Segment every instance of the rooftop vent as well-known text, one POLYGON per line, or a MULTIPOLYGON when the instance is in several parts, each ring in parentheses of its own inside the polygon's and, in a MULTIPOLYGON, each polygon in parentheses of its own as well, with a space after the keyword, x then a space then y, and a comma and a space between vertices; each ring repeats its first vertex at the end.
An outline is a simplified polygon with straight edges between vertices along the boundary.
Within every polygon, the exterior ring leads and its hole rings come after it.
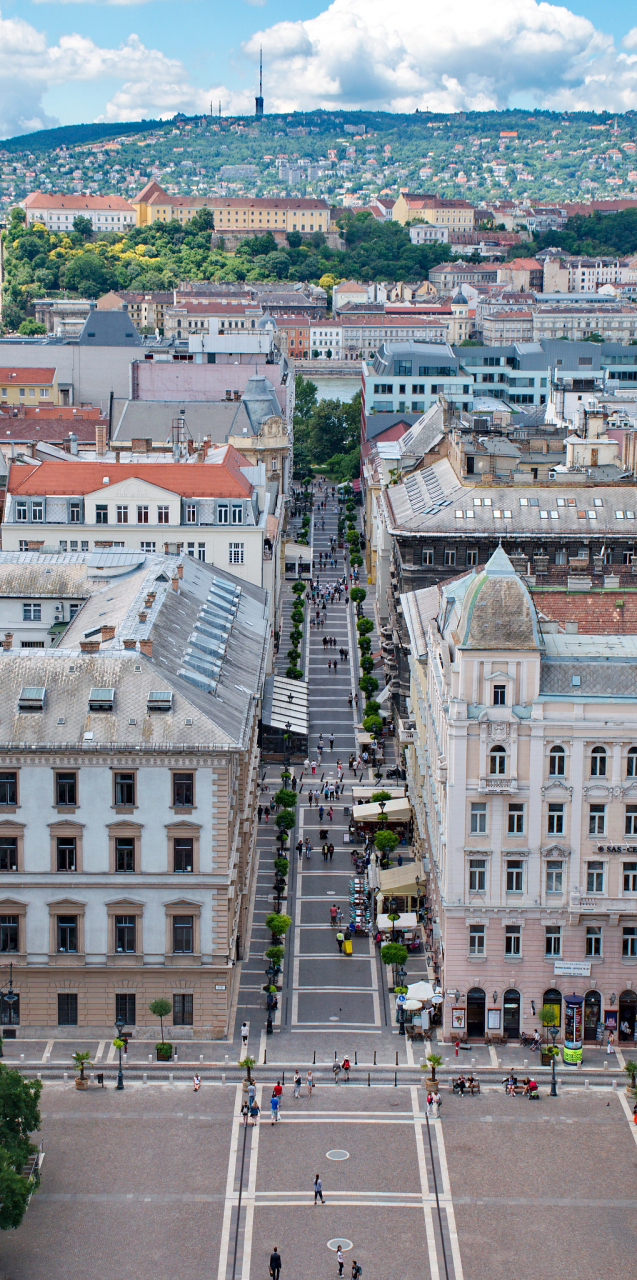
POLYGON ((147 704, 148 710, 170 710, 172 706, 172 691, 168 690, 160 690, 158 691, 150 691, 148 695, 147 704))
POLYGON ((114 688, 101 688, 92 688, 89 695, 89 711, 112 711, 114 704, 114 696, 115 692, 114 688))
POLYGON ((31 687, 27 686, 22 688, 19 698, 18 705, 19 712, 29 712, 42 711, 44 707, 45 691, 45 687, 31 687))

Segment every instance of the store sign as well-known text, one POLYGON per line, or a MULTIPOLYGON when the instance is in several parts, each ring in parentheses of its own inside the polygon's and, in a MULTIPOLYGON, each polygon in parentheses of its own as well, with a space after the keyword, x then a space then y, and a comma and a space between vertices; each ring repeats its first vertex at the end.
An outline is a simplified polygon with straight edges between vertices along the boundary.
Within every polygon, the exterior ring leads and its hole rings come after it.
POLYGON ((577 976, 590 977, 591 971, 591 962, 562 960, 555 959, 554 964, 554 975, 577 976))
POLYGON ((226 984, 215 984, 215 990, 221 991, 225 991, 226 989, 226 984))
POLYGON ((611 845, 605 846, 599 845, 597 848, 597 852, 602 853, 636 854, 637 854, 637 846, 621 845, 611 845))

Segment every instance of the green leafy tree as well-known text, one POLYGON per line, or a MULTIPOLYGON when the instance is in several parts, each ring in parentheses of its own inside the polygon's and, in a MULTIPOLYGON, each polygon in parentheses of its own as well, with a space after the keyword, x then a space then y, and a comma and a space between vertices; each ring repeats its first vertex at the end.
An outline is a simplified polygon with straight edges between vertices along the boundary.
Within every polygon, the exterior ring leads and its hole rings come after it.
POLYGON ((404 966, 408 957, 408 953, 407 949, 404 945, 393 942, 388 942, 382 945, 380 952, 382 962, 386 965, 404 966))
POLYGON ((81 215, 77 215, 73 221, 73 230, 84 240, 91 240, 93 233, 93 224, 91 219, 81 215))
POLYGON ((172 1013, 172 1005, 170 1001, 165 998, 155 998, 149 1005, 149 1009, 152 1014, 160 1019, 161 1033, 161 1043, 164 1044, 164 1034, 163 1019, 172 1013))
POLYGON ((82 296, 97 296, 117 286, 117 278, 114 271, 102 262, 100 258, 94 253, 83 253, 72 259, 67 266, 64 279, 65 287, 75 291, 82 296))
POLYGON ((20 323, 18 331, 21 335, 28 336, 38 336, 46 333, 46 327, 44 324, 37 322, 32 318, 28 318, 20 323))
POLYGON ((283 937, 290 927, 292 922, 291 917, 285 913, 271 912, 266 917, 265 926, 271 932, 272 936, 278 938, 283 937))

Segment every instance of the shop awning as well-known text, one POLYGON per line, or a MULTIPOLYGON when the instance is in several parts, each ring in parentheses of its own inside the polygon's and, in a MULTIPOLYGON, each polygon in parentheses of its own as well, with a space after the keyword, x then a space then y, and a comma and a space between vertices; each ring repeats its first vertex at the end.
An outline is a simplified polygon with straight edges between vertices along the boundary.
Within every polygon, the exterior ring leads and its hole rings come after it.
POLYGON ((406 865, 392 867, 386 870, 381 870, 379 874, 380 890, 384 896, 398 894, 402 896, 417 896, 417 888, 414 876, 419 875, 421 892, 424 892, 424 877, 421 862, 417 862, 406 865))
MULTIPOLYGON (((384 812, 384 817, 390 821, 409 821, 411 814, 411 807, 407 798, 386 801, 384 812)), ((365 804, 363 805, 354 805, 353 814, 354 821, 380 821, 381 815, 380 804, 365 804)))
POLYGON ((308 698, 308 686, 306 682, 292 680, 277 676, 269 676, 265 678, 262 708, 262 721, 264 725, 284 731, 289 722, 291 734, 307 736, 309 731, 308 698))
POLYGON ((399 915, 398 919, 393 921, 389 919, 388 915, 380 914, 377 917, 377 922, 378 928, 382 931, 388 931, 393 928, 397 931, 413 929, 417 928, 417 918, 416 913, 403 913, 399 915))
POLYGON ((388 792, 393 800, 404 799, 404 784, 396 787, 390 786, 386 786, 383 780, 382 785, 352 786, 352 798, 355 805, 362 804, 370 800, 372 795, 377 793, 381 790, 388 792))

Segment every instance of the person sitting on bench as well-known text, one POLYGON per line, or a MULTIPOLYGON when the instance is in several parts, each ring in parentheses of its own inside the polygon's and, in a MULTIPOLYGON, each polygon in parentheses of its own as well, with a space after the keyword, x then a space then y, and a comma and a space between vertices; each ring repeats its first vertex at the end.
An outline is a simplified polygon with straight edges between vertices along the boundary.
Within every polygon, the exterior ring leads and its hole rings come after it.
POLYGON ((523 1096, 526 1096, 530 1098, 539 1098, 539 1092, 537 1082, 533 1079, 528 1078, 530 1077, 524 1077, 524 1083, 523 1096))
POLYGON ((466 1081, 463 1075, 460 1075, 456 1081, 456 1086, 461 1095, 463 1095, 466 1087, 466 1081))
POLYGON ((466 1084, 469 1091, 472 1095, 475 1091, 479 1091, 479 1082, 471 1073, 467 1079, 466 1084))

